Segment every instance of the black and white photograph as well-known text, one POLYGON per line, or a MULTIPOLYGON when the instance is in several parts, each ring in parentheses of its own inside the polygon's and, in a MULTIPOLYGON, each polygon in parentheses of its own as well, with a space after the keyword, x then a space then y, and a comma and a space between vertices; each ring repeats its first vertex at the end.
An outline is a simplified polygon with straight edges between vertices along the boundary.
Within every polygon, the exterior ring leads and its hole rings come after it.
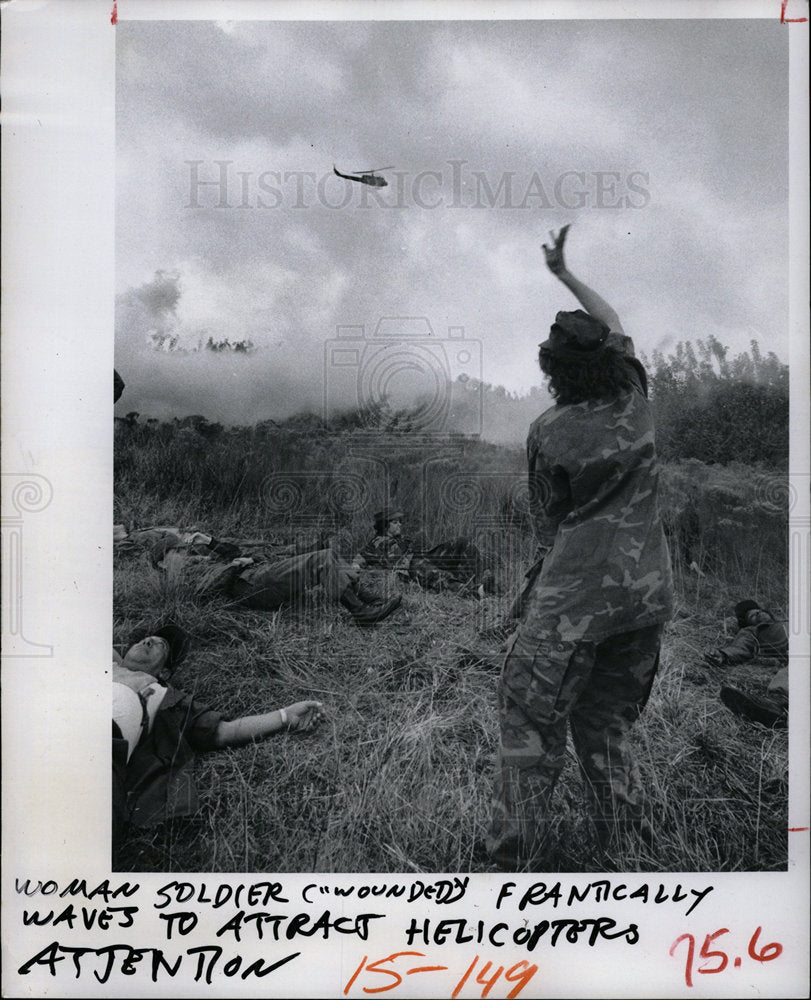
POLYGON ((4 687, 5 815, 4 894, 10 995, 263 996, 801 996, 808 983, 808 202, 806 3, 568 4, 178 2, 78 2, 47 14, 40 8, 4 10, 6 78, 4 296, 9 298, 3 392, 3 429, 4 687), (25 56, 41 46, 39 77, 25 56))
POLYGON ((123 22, 116 38, 116 365, 113 625, 123 741, 120 866, 123 870, 240 871, 741 871, 785 869, 787 858, 788 36, 774 21, 123 22), (170 641, 134 646, 132 640, 167 624, 170 641), (153 661, 172 683, 154 688, 153 661))

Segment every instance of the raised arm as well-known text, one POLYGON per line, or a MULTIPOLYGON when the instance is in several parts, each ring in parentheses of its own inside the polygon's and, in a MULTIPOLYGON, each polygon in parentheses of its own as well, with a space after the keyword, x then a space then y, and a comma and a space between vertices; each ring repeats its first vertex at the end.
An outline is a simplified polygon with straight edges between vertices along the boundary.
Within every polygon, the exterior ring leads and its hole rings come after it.
POLYGON ((316 701, 302 701, 278 710, 258 715, 244 717, 231 721, 220 721, 216 732, 215 745, 219 748, 244 746, 256 740, 263 739, 281 730, 303 732, 309 730, 323 718, 323 703, 316 701))
POLYGON ((542 245, 545 254, 547 267, 576 297, 587 313, 605 323, 613 333, 624 335, 624 331, 616 312, 602 297, 570 273, 565 264, 563 249, 569 226, 568 224, 561 228, 557 234, 550 230, 552 246, 542 245))

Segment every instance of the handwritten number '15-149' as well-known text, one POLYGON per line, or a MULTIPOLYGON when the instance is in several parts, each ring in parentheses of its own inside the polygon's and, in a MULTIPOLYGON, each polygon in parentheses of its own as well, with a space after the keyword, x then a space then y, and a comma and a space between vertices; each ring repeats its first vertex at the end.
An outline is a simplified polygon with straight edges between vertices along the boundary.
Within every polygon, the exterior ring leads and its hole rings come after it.
MULTIPOLYGON (((697 970, 699 974, 713 974, 723 972, 729 964, 729 957, 724 951, 709 949, 718 936, 729 933, 729 928, 722 928, 706 936, 699 953, 699 958, 705 962, 718 961, 714 966, 706 965, 700 966, 697 970)), ((750 939, 748 946, 748 955, 752 960, 762 963, 774 960, 779 957, 783 950, 782 944, 774 942, 765 945, 758 951, 758 942, 762 929, 759 925, 750 939)), ((695 936, 686 932, 674 941, 670 949, 670 955, 673 956, 676 949, 682 942, 687 942, 687 954, 685 970, 685 981, 688 988, 693 986, 693 970, 695 954, 695 936)), ((735 967, 741 966, 740 958, 735 958, 735 967)))
MULTIPOLYGON (((348 995, 361 973, 372 973, 389 977, 389 981, 385 981, 379 985, 361 987, 363 993, 368 994, 384 993, 399 987, 406 976, 422 973, 449 971, 448 967, 443 965, 418 965, 408 968, 403 968, 402 958, 426 958, 424 953, 413 951, 401 951, 370 963, 367 955, 363 958, 344 988, 343 995, 348 995), (402 973, 393 967, 396 962, 403 969, 402 973)), ((493 973, 493 963, 487 960, 475 977, 475 983, 483 987, 480 996, 486 999, 503 973, 505 982, 517 984, 507 994, 507 1000, 516 998, 538 970, 538 966, 524 961, 520 961, 507 970, 500 964, 493 973)), ((480 959, 477 954, 457 985, 450 997, 457 997, 473 972, 480 959)))

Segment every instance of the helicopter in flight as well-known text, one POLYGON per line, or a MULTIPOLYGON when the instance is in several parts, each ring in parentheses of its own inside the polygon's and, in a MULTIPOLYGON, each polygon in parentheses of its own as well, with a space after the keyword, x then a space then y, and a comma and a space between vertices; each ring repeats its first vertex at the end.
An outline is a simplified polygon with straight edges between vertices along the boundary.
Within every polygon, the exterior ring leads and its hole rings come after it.
POLYGON ((334 172, 339 177, 371 186, 378 187, 388 186, 388 183, 385 178, 376 175, 385 170, 393 169, 392 166, 370 170, 361 170, 350 173, 341 173, 334 164, 333 166, 334 172))

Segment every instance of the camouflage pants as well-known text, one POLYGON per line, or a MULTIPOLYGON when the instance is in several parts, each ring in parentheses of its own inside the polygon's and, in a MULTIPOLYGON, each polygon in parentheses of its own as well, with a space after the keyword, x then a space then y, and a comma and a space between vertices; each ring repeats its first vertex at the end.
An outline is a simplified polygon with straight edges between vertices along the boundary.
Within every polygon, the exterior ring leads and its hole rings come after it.
POLYGON ((463 537, 454 540, 441 543, 422 553, 413 555, 409 564, 409 577, 417 581, 424 589, 440 592, 445 590, 458 593, 468 591, 475 592, 480 582, 490 581, 493 572, 487 573, 483 557, 474 543, 463 537))
POLYGON ((486 847, 493 858, 506 864, 539 858, 547 841, 553 789, 564 764, 568 724, 586 784, 590 805, 600 838, 606 840, 614 826, 637 823, 642 817, 643 797, 639 773, 629 747, 628 733, 645 706, 658 665, 662 626, 656 625, 596 642, 539 641, 517 631, 506 654, 500 694, 501 744, 495 767, 491 818, 486 847))
POLYGON ((260 610, 275 610, 287 604, 301 600, 308 591, 318 585, 322 585, 329 600, 337 602, 344 591, 352 582, 345 563, 335 555, 331 549, 322 549, 252 566, 246 569, 237 577, 232 586, 232 595, 248 607, 260 610))

